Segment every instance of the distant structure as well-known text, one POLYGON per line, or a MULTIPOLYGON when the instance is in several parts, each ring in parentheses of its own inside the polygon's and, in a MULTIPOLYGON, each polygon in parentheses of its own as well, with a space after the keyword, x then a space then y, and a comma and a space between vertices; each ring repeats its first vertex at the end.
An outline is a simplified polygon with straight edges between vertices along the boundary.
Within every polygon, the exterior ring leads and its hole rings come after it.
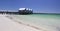
POLYGON ((15 11, 11 11, 7 10, 9 11, 5 10, 0 10, 0 14, 19 14, 19 13, 15 11))
POLYGON ((32 14, 33 12, 33 10, 29 8, 19 8, 19 12, 18 10, 19 14, 32 14))
POLYGON ((33 12, 33 10, 29 8, 18 8, 20 9, 16 12, 17 11, 13 12, 15 11, 10 11, 8 10, 9 11, 5 10, 0 10, 0 14, 32 14, 33 12))

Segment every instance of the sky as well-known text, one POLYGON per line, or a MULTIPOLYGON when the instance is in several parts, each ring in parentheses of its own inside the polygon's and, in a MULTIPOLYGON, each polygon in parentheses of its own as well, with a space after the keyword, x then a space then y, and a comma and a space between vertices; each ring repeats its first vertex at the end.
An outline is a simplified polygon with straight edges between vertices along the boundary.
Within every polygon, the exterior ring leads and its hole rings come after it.
POLYGON ((29 8, 33 9, 34 12, 39 13, 60 13, 60 0, 0 0, 0 10, 4 9, 9 10, 13 10, 11 11, 15 10, 16 11, 20 8, 29 8))

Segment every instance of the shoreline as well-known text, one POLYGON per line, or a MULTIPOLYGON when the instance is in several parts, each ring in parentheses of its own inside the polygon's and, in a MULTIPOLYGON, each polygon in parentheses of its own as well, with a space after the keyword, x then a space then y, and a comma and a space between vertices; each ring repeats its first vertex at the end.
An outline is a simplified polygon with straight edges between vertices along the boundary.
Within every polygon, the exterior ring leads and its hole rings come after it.
MULTIPOLYGON (((49 29, 48 29, 41 27, 38 26, 33 24, 32 25, 29 23, 27 23, 23 22, 16 18, 12 16, 7 16, 8 18, 13 20, 14 21, 19 23, 20 24, 28 26, 38 30, 49 31, 51 30, 49 29), (18 21, 17 22, 17 20, 18 20, 18 21)), ((54 31, 55 31, 55 30, 54 29, 54 31)))
MULTIPOLYGON (((43 29, 39 28, 35 26, 28 24, 24 24, 26 23, 16 21, 15 19, 9 16, 5 16, 12 20, 20 24, 28 26, 38 30, 42 30, 43 29)), ((43 30, 43 31, 47 31, 45 30, 43 30)))
POLYGON ((16 21, 19 19, 15 20, 17 19, 10 16, 5 16, 12 20, 19 23, 20 24, 28 26, 38 30, 46 31, 48 30, 44 28, 43 30, 42 26, 40 29, 38 26, 26 23, 25 23, 21 21, 16 21))
POLYGON ((6 17, 8 15, 0 15, 0 31, 41 31, 43 30, 38 30, 28 26, 21 24, 17 23, 19 22, 14 22, 14 21, 6 17))

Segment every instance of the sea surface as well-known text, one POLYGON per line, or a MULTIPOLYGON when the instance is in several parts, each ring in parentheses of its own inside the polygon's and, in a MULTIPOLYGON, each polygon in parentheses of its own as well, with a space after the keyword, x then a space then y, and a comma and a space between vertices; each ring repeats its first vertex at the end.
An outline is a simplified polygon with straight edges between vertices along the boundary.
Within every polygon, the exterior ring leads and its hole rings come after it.
POLYGON ((60 31, 60 14, 31 14, 29 15, 14 15, 15 17, 23 21, 24 22, 30 23, 38 26, 41 26, 48 29, 53 29, 59 31, 60 31))

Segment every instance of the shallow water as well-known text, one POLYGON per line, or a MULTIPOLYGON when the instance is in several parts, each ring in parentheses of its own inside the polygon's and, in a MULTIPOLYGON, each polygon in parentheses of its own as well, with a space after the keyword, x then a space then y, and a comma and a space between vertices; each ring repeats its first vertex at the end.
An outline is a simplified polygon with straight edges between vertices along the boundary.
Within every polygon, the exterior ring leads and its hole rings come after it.
POLYGON ((56 29, 54 30, 58 29, 56 30, 60 31, 60 15, 58 14, 33 14, 29 15, 14 15, 15 17, 23 21, 23 22, 27 22, 35 25, 40 26, 51 29, 56 29))

